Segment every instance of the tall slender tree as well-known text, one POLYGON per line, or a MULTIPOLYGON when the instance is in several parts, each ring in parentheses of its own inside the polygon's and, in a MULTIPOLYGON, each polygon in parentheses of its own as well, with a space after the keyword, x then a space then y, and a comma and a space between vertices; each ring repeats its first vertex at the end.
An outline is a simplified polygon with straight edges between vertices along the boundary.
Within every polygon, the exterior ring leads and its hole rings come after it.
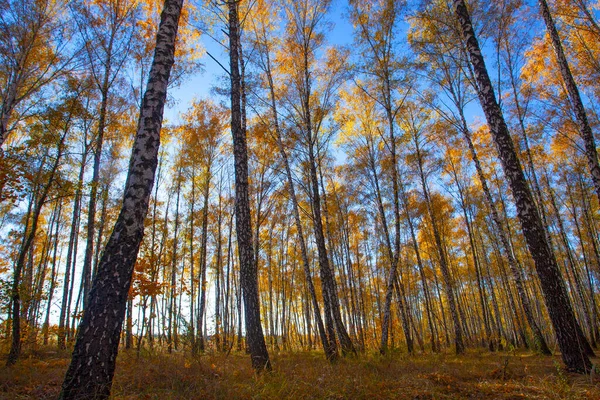
POLYGON ((477 93, 500 157, 504 171, 510 185, 525 238, 535 264, 550 317, 556 333, 563 359, 568 369, 579 372, 589 372, 592 366, 588 356, 592 352, 573 311, 559 268, 545 232, 539 213, 528 185, 502 112, 497 100, 473 26, 466 4, 464 0, 454 0, 453 4, 455 15, 461 27, 477 83, 477 93))
POLYGON ((263 13, 257 16, 253 30, 255 37, 254 41, 259 54, 258 61, 259 68, 264 72, 266 83, 272 123, 278 149, 285 171, 286 185, 291 204, 300 247, 305 279, 308 287, 319 336, 328 361, 334 361, 337 357, 335 339, 327 335, 324 326, 314 284, 311 273, 307 246, 303 227, 301 221, 295 183, 293 177, 291 165, 282 134, 282 127, 279 120, 279 112, 277 102, 272 56, 277 44, 276 40, 268 35, 273 29, 273 22, 271 14, 263 13))
MULTIPOLYGON (((390 178, 392 186, 393 219, 394 233, 393 244, 389 231, 387 219, 383 211, 383 207, 379 207, 387 247, 390 266, 387 279, 383 314, 380 350, 382 354, 386 353, 388 345, 393 290, 397 275, 399 260, 401 228, 398 172, 397 139, 396 130, 397 116, 405 97, 398 96, 403 91, 402 87, 410 84, 401 67, 403 61, 398 50, 395 39, 404 4, 402 1, 352 1, 351 17, 357 28, 356 41, 361 49, 361 59, 358 70, 365 75, 367 81, 365 85, 357 83, 383 110, 387 124, 388 137, 385 142, 390 158, 390 178)), ((401 313, 404 328, 408 326, 406 311, 401 313)), ((405 335, 411 352, 410 331, 405 328, 405 335)), ((400 288, 404 287, 401 281, 400 288)))
POLYGON ((446 247, 442 235, 442 228, 440 222, 437 217, 434 207, 434 200, 427 181, 427 174, 425 170, 425 158, 426 152, 423 148, 423 142, 425 142, 422 131, 428 122, 429 118, 422 105, 410 102, 405 105, 405 110, 402 116, 404 126, 413 143, 414 155, 417 173, 419 177, 427 211, 431 225, 431 230, 433 234, 447 300, 454 329, 454 341, 456 354, 460 354, 464 353, 465 349, 463 338, 463 329, 464 319, 460 313, 458 298, 455 293, 455 287, 454 278, 451 272, 451 267, 446 247))
POLYGON ((72 358, 63 383, 59 399, 101 399, 109 397, 114 373, 121 329, 126 311, 127 299, 135 262, 144 231, 144 222, 147 212, 157 164, 163 113, 170 73, 175 59, 175 44, 183 0, 165 0, 156 39, 156 48, 141 109, 126 182, 122 208, 102 256, 91 288, 88 306, 84 312, 72 358))
POLYGON ((286 43, 292 57, 298 57, 299 62, 290 59, 291 70, 289 74, 291 82, 288 88, 292 97, 293 119, 297 129, 301 133, 304 151, 307 156, 308 191, 311 202, 313 227, 321 278, 325 317, 325 327, 330 338, 337 334, 343 353, 354 353, 355 349, 342 318, 334 271, 325 241, 325 228, 323 224, 324 206, 319 181, 319 165, 323 157, 322 150, 322 142, 325 129, 326 118, 335 103, 335 91, 344 79, 344 54, 332 49, 328 50, 326 65, 318 65, 318 52, 324 43, 322 29, 330 1, 303 0, 286 2, 286 12, 288 19, 286 43))
POLYGON ((246 133, 242 123, 242 78, 240 72, 240 65, 243 61, 240 56, 240 36, 239 9, 237 0, 229 0, 227 4, 228 8, 228 30, 229 42, 231 95, 231 129, 233 140, 233 146, 235 169, 235 207, 236 227, 240 268, 240 278, 243 294, 247 344, 250 351, 253 369, 259 371, 272 369, 264 338, 260 317, 260 308, 257 273, 257 268, 253 251, 252 230, 248 185, 248 155, 246 133))
POLYGON ((566 57, 564 51, 558 31, 546 0, 539 0, 541 12, 554 49, 560 72, 568 93, 571 105, 573 111, 578 125, 579 131, 584 143, 585 155, 597 196, 600 201, 600 165, 598 159, 597 149, 594 137, 580 93, 576 83, 574 79, 566 57))

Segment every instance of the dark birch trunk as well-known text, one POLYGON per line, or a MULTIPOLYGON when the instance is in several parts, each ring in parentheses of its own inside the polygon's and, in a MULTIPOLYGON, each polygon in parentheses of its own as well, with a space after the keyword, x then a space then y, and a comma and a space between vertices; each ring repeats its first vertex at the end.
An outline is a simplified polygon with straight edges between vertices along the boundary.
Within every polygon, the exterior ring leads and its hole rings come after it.
MULTIPOLYGON (((395 144, 392 144, 392 158, 394 162, 392 178, 394 181, 393 189, 394 201, 394 211, 397 243, 393 246, 392 243, 383 203, 377 170, 374 152, 374 145, 372 140, 367 139, 369 148, 369 168, 372 174, 376 200, 378 210, 390 264, 390 268, 387 280, 384 304, 382 326, 382 332, 379 350, 382 355, 387 353, 391 313, 391 303, 398 262, 397 252, 399 251, 399 211, 395 209, 399 204, 399 193, 395 162, 395 144)), ((409 349, 409 353, 412 353, 412 347, 410 337, 410 329, 407 330, 407 321, 405 313, 402 310, 401 315, 406 341, 409 349)), ((392 133, 393 128, 389 127, 392 133)))
POLYGON ((460 24, 477 82, 477 92, 500 157, 505 174, 509 181, 516 204, 519 219, 542 286, 544 297, 557 337, 564 361, 568 369, 579 372, 588 372, 591 368, 591 363, 587 355, 589 346, 574 315, 556 260, 548 242, 540 216, 527 183, 501 110, 496 100, 495 94, 464 0, 454 0, 454 7, 457 20, 460 24))
POLYGON ((434 317, 431 296, 424 270, 424 264, 422 260, 421 253, 418 242, 415 228, 413 220, 408 208, 408 202, 403 184, 400 187, 400 194, 404 211, 409 228, 411 244, 416 256, 420 279, 423 286, 423 290, 425 299, 425 305, 427 318, 431 339, 432 352, 437 353, 440 349, 439 341, 434 324, 434 317))
POLYGON ((127 298, 138 250, 143 237, 144 221, 147 212, 156 169, 164 104, 166 99, 168 79, 174 60, 175 42, 183 0, 165 0, 157 35, 155 52, 141 109, 126 182, 122 208, 102 256, 90 291, 89 300, 80 325, 71 363, 67 371, 59 399, 104 399, 109 398, 122 325, 125 314, 127 298))
POLYGON ((235 206, 236 226, 240 267, 240 281, 243 293, 246 329, 246 338, 251 356, 253 368, 258 371, 265 370, 270 370, 271 366, 260 319, 260 307, 256 264, 254 260, 248 188, 248 158, 246 138, 246 133, 242 125, 241 99, 242 95, 241 80, 239 68, 240 64, 239 46, 240 42, 240 32, 238 12, 238 3, 230 0, 227 4, 228 8, 228 27, 230 62, 231 96, 231 130, 233 138, 233 146, 235 170, 235 193, 236 197, 235 206))
MULTIPOLYGON (((85 308, 90 288, 92 276, 92 262, 94 250, 95 220, 97 204, 100 168, 106 123, 106 119, 108 98, 108 86, 110 70, 110 64, 108 64, 106 68, 104 80, 102 85, 101 96, 102 96, 98 130, 94 150, 94 158, 93 170, 88 207, 87 232, 86 245, 82 269, 83 303, 83 308, 85 308)), ((107 61, 110 63, 110 57, 107 61)))

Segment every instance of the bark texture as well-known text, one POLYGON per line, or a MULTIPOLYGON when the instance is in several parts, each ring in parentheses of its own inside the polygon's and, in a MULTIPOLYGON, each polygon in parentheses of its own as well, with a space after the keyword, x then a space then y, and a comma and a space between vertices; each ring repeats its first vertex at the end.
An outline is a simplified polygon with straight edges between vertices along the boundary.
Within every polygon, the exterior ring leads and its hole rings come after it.
POLYGON ((541 218, 526 180, 504 117, 497 101, 492 83, 489 77, 482 53, 464 0, 454 0, 455 15, 461 27, 477 83, 477 93, 501 160, 504 172, 509 182, 516 205, 518 217, 530 252, 534 260, 548 312, 556 333, 563 360, 570 371, 586 372, 591 369, 591 363, 588 357, 589 346, 576 319, 560 271, 544 230, 541 218))
POLYGON ((109 397, 118 349, 120 335, 126 309, 127 298, 135 262, 144 231, 144 220, 147 212, 157 164, 164 105, 166 100, 168 79, 174 62, 175 42, 183 0, 165 0, 157 35, 155 51, 149 78, 143 100, 129 167, 122 208, 102 256, 90 291, 89 300, 80 325, 71 363, 67 371, 59 399, 104 399, 109 397))
POLYGON ((229 13, 228 29, 230 49, 231 109, 231 130, 233 138, 233 143, 235 174, 235 211, 239 261, 245 314, 246 340, 251 356, 253 368, 258 371, 265 370, 270 370, 271 366, 260 319, 260 307, 257 276, 257 267, 254 259, 248 184, 248 161, 246 133, 242 125, 242 113, 241 102, 242 96, 241 77, 239 68, 240 60, 239 51, 240 39, 238 9, 238 3, 232 0, 227 2, 229 13))

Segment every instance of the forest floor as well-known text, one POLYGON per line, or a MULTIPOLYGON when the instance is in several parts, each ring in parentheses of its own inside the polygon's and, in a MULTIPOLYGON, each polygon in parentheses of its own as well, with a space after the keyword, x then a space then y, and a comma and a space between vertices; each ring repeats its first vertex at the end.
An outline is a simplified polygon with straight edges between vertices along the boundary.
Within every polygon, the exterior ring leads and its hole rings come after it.
MULTIPOLYGON (((208 354, 193 358, 183 354, 142 354, 138 360, 135 352, 120 351, 112 392, 112 399, 460 399, 464 398, 517 399, 600 399, 600 378, 597 374, 589 376, 568 373, 563 370, 560 356, 545 357, 523 352, 488 352, 472 350, 463 356, 444 354, 409 355, 400 353, 384 357, 375 354, 343 359, 333 365, 328 364, 323 355, 315 352, 293 353, 272 353, 273 372, 257 375, 253 374, 248 356, 240 354, 208 354)), ((0 365, 0 399, 54 399, 58 395, 63 377, 69 362, 69 354, 48 350, 42 350, 27 355, 12 369, 0 365)), ((593 362, 599 366, 600 361, 597 357, 593 362)))

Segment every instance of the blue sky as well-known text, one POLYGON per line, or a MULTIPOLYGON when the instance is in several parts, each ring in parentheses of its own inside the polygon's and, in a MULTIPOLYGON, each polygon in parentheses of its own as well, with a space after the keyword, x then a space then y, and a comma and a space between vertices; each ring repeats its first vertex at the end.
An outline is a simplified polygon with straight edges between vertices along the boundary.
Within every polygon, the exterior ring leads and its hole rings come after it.
MULTIPOLYGON (((170 97, 175 98, 175 103, 167 107, 165 111, 165 117, 169 124, 177 123, 179 113, 187 110, 193 99, 208 98, 212 96, 210 92, 212 87, 217 83, 224 73, 222 68, 212 59, 206 54, 202 60, 204 67, 204 71, 193 75, 187 78, 180 87, 176 88, 170 92, 170 97)), ((347 18, 348 5, 346 0, 334 0, 330 6, 329 19, 333 24, 333 28, 327 37, 329 45, 348 45, 352 43, 352 27, 347 18)), ((228 54, 224 51, 223 47, 207 36, 203 36, 201 40, 205 49, 223 65, 228 65, 228 54)), ((219 98, 214 101, 220 101, 225 99, 219 98)))

